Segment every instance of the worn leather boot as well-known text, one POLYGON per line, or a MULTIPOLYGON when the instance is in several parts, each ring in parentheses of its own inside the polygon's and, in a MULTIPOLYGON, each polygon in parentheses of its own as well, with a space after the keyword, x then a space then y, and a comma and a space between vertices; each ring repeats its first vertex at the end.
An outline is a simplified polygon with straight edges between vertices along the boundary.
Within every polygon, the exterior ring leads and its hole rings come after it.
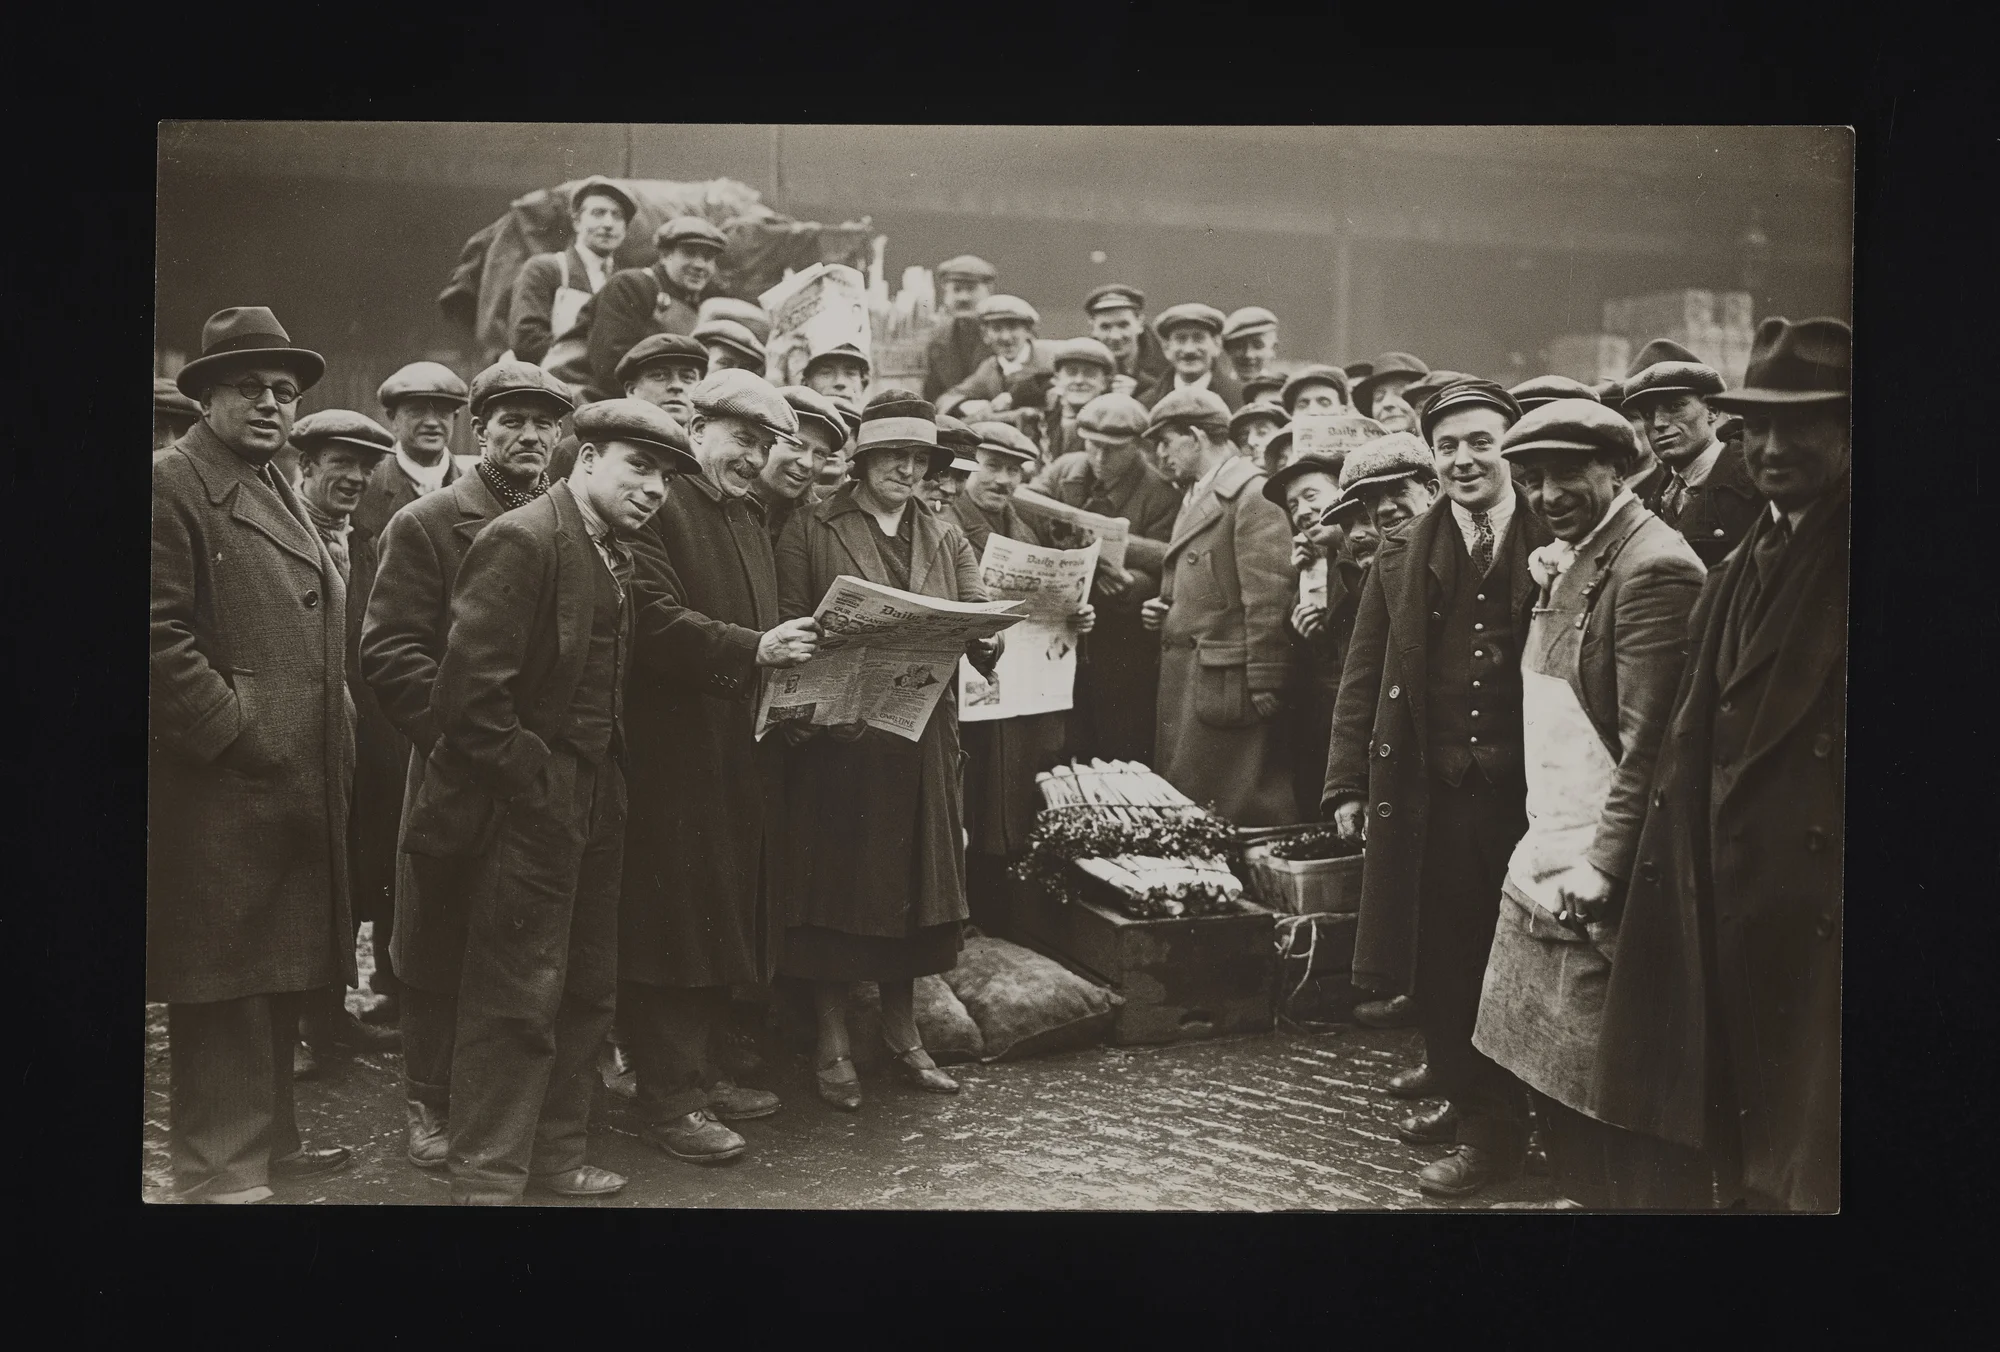
POLYGON ((1392 1132, 1401 1139, 1412 1144, 1450 1144, 1456 1142, 1456 1128, 1463 1114, 1457 1106, 1447 1101, 1435 1109, 1420 1110, 1392 1125, 1392 1132))
POLYGON ((664 1123, 647 1125, 642 1130, 643 1137, 651 1144, 677 1158, 691 1162, 706 1164, 720 1163, 741 1156, 748 1143, 739 1135, 721 1123, 711 1111, 698 1110, 664 1123))
POLYGON ((592 1165, 583 1165, 575 1169, 548 1175, 531 1175, 529 1181, 530 1188, 561 1196, 584 1198, 609 1196, 617 1193, 627 1186, 628 1180, 625 1176, 592 1165))
POLYGON ((444 1168, 448 1161, 448 1126, 446 1116, 427 1104, 406 1099, 406 1153, 410 1163, 419 1169, 436 1170, 444 1168))
POLYGON ((1427 1061, 1411 1069, 1400 1072, 1390 1077, 1385 1086, 1386 1092, 1391 1096, 1404 1099, 1421 1099, 1435 1096, 1433 1076, 1427 1061))
POLYGON ((1446 1198, 1456 1198, 1470 1195, 1491 1183, 1504 1181, 1518 1175, 1518 1165, 1511 1167, 1495 1152, 1475 1146, 1460 1145, 1444 1157, 1424 1167, 1418 1174, 1419 1188, 1427 1195, 1446 1198))
POLYGON ((1354 1015, 1356 1021, 1371 1028, 1386 1029, 1408 1027, 1414 1020, 1415 1014, 1413 1001, 1407 996, 1399 995, 1391 998, 1365 1001, 1355 1006, 1354 1015))
POLYGON ((708 1092, 709 1107, 716 1117, 724 1122, 756 1119, 774 1114, 781 1106, 781 1097, 770 1091, 740 1086, 729 1080, 719 1080, 708 1092))

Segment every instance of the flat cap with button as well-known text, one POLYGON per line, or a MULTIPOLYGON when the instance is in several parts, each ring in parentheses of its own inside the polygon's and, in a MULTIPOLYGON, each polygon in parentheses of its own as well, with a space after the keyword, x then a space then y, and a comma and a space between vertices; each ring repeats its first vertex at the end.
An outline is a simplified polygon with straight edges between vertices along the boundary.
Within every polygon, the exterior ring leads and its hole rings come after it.
POLYGON ((1230 416, 1228 430, 1233 436, 1250 423, 1262 420, 1281 426, 1289 421, 1289 416, 1281 406, 1273 403, 1246 402, 1230 416))
POLYGON ((1116 374, 1116 362, 1108 347, 1096 339, 1084 337, 1066 340, 1057 344, 1051 356, 1051 366, 1058 368, 1065 363, 1087 363, 1098 367, 1110 374, 1116 374))
POLYGON ((1754 338, 1743 387, 1714 397, 1716 407, 1742 412, 1770 411, 1771 407, 1844 401, 1850 394, 1852 328, 1835 318, 1815 318, 1794 322, 1775 316, 1762 321, 1754 338))
POLYGON ((571 192, 569 200, 571 213, 576 213, 587 197, 600 196, 612 201, 620 208, 624 218, 628 223, 637 213, 636 203, 628 193, 612 180, 600 175, 594 175, 580 182, 571 192))
POLYGON ((1626 374, 1629 379, 1648 367, 1663 362, 1699 362, 1699 358, 1693 351, 1673 340, 1661 338, 1649 341, 1634 356, 1628 366, 1626 374))
POLYGON ((1129 395, 1114 392, 1097 396, 1083 406, 1077 416, 1078 432, 1086 439, 1105 441, 1123 441, 1138 437, 1145 433, 1150 417, 1145 405, 1129 395))
POLYGON ((1305 385, 1313 383, 1326 384, 1338 390, 1343 400, 1348 399, 1349 389, 1347 374, 1341 368, 1326 364, 1311 364, 1294 373, 1281 388, 1280 402, 1289 413, 1305 385))
POLYGON ((696 412, 713 417, 729 417, 745 420, 788 440, 796 439, 799 424, 791 406, 777 389, 761 376, 738 367, 711 373, 689 393, 688 400, 696 412))
POLYGON ((697 323, 688 336, 703 344, 715 343, 731 349, 762 368, 766 359, 765 345, 745 326, 735 320, 716 318, 697 323))
POLYGON ((879 392, 863 407, 856 435, 855 456, 857 460, 867 452, 885 449, 922 449, 929 453, 928 476, 943 472, 955 459, 953 446, 939 441, 939 416, 932 402, 903 390, 890 388, 879 392))
POLYGON ((1217 435, 1225 434, 1229 425, 1230 411, 1225 401, 1212 391, 1204 388, 1188 388, 1171 391, 1153 406, 1143 435, 1150 439, 1172 427, 1180 426, 1205 428, 1217 435))
POLYGON ((1325 475, 1337 486, 1343 462, 1339 459, 1318 453, 1308 453, 1293 459, 1267 478, 1262 488, 1263 496, 1281 508, 1285 506, 1285 487, 1307 474, 1317 472, 1325 475))
POLYGON ((466 383, 449 367, 436 361, 417 361, 403 366, 389 376, 378 388, 377 399, 383 409, 392 410, 397 402, 409 398, 422 398, 444 400, 463 405, 468 402, 469 392, 466 383))
POLYGON ((833 445, 836 449, 844 444, 851 431, 850 421, 832 399, 804 386, 788 386, 779 388, 778 392, 791 407, 802 428, 808 421, 815 422, 831 432, 833 445))
POLYGON ((1221 332, 1222 341, 1227 344, 1263 333, 1277 331, 1278 319, 1270 310, 1257 306, 1247 306, 1233 311, 1225 318, 1221 332))
POLYGON ((289 438, 298 449, 305 450, 327 442, 335 442, 379 457, 393 451, 396 439, 386 428, 362 414, 344 409, 325 409, 296 419, 289 438))
POLYGON ((1552 374, 1535 377, 1508 389, 1525 413, 1554 400, 1574 398, 1597 400, 1598 396, 1591 386, 1567 377, 1552 374))
POLYGON ((505 396, 538 396, 557 406, 562 413, 569 413, 575 406, 575 397, 568 386, 533 363, 510 360, 495 363, 476 375, 471 384, 469 396, 470 410, 475 417, 481 416, 490 401, 505 396))
POLYGON ((591 403, 577 411, 572 421, 579 444, 602 446, 614 441, 647 447, 661 458, 665 471, 672 474, 700 474, 701 464, 691 452, 688 436, 681 424, 657 406, 641 399, 624 397, 591 403))
POLYGON ((194 400, 180 393, 172 379, 164 377, 154 377, 153 406, 155 412, 191 418, 199 417, 202 409, 194 400))
POLYGON ((703 217, 695 215, 682 215, 664 222, 655 232, 654 245, 661 254, 677 247, 705 247, 719 253, 727 248, 727 235, 718 227, 703 217))
POLYGON ((1039 461, 1040 453, 1034 442, 1017 429, 1005 423, 983 421, 972 425, 971 430, 977 435, 977 449, 1007 455, 1030 465, 1039 461))
POLYGON ((1401 398, 1412 410, 1421 415, 1424 404, 1446 385, 1468 377, 1466 373, 1441 369, 1432 371, 1411 381, 1401 392, 1401 398))
POLYGON ((955 278, 977 282, 991 283, 997 280, 997 272, 993 265, 981 258, 968 254, 954 257, 939 265, 936 271, 937 279, 955 278))
POLYGON ((647 336, 632 346, 617 364, 614 374, 617 381, 622 385, 633 380, 651 364, 668 360, 693 364, 705 376, 710 360, 705 347, 691 335, 660 333, 647 336))
POLYGON ((714 296, 703 300, 698 309, 697 322, 705 322, 712 319, 734 320, 750 331, 762 343, 769 342, 770 316, 761 306, 752 302, 724 296, 714 296))
POLYGON ((1446 385, 1427 400, 1420 416, 1420 424, 1424 440, 1429 441, 1433 429, 1442 417, 1471 408, 1488 407, 1502 413, 1510 426, 1522 416, 1520 405, 1508 391, 1493 381, 1467 376, 1446 385))
POLYGON ((1019 322, 1034 326, 1039 325, 1039 315, 1035 308, 1020 297, 1005 294, 991 296, 980 302, 976 309, 977 318, 983 323, 1006 321, 1019 322))
POLYGON ((319 353, 294 346, 271 310, 263 306, 230 307, 214 313, 203 325, 201 356, 183 366, 174 379, 177 388, 191 399, 199 399, 209 386, 223 381, 227 373, 263 366, 281 367, 294 375, 301 390, 310 389, 325 373, 325 360, 319 353))
POLYGON ((1226 323, 1224 313, 1212 306, 1196 302, 1185 302, 1170 306, 1156 317, 1153 325, 1156 335, 1163 339, 1174 329, 1190 325, 1201 327, 1219 336, 1226 323))
POLYGON ((1280 395, 1286 379, 1282 374, 1266 373, 1251 377, 1243 381, 1241 387, 1243 400, 1247 403, 1264 403, 1281 404, 1280 395))
POLYGON ((1622 405, 1628 407, 1643 404, 1660 396, 1693 395, 1705 398, 1724 392, 1726 385, 1719 372, 1703 363, 1673 360, 1655 363, 1628 377, 1622 384, 1622 405))
POLYGON ((1623 472, 1637 458, 1636 444, 1630 422, 1623 415, 1588 397, 1556 398, 1528 412, 1508 430, 1501 443, 1501 453, 1510 460, 1536 451, 1561 451, 1595 455, 1607 458, 1623 472))
POLYGON ((1130 309, 1141 312, 1145 305, 1145 294, 1140 288, 1120 283, 1112 283, 1093 288, 1085 297, 1083 307, 1087 314, 1095 314, 1102 311, 1116 309, 1130 309))
POLYGON ((1425 479, 1437 478, 1434 459, 1429 447, 1413 433, 1395 432, 1362 443, 1349 452, 1340 471, 1339 489, 1344 497, 1351 497, 1358 487, 1414 476, 1425 479))

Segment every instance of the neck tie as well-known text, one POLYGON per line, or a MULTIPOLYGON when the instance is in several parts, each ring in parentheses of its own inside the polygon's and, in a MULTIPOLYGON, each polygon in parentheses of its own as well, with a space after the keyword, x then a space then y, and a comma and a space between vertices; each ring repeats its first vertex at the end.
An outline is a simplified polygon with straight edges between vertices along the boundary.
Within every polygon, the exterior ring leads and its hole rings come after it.
POLYGON ((1484 577, 1493 564, 1495 539, 1489 512, 1473 512, 1474 535, 1471 552, 1479 576, 1484 577))
POLYGON ((1752 559, 1757 589, 1752 602, 1752 617, 1760 617, 1768 600, 1774 594, 1783 557, 1791 539, 1791 528, 1788 518, 1781 515, 1774 522, 1771 528, 1760 536, 1752 553, 1752 559))

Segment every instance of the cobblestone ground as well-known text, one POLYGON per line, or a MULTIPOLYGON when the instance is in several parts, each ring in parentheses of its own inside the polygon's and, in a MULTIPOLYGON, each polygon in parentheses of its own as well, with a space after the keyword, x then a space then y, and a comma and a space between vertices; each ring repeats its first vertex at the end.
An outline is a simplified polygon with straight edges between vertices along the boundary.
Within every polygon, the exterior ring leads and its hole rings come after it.
MULTIPOLYGON (((1405 1145, 1389 1129, 1409 1107, 1375 1087, 1418 1055, 1416 1034, 1355 1029, 1320 1034, 1280 1033, 1155 1048, 1101 1048, 1011 1063, 951 1067, 964 1090, 956 1097, 931 1096, 864 1072, 865 1105, 855 1115, 838 1112, 816 1099, 804 1057, 783 1055, 760 1080, 786 1099, 777 1116, 738 1125, 751 1149, 733 1163, 708 1168, 671 1159, 641 1141, 629 1104, 604 1093, 593 1119, 591 1161, 628 1175, 632 1184, 614 1200, 562 1205, 936 1209, 1345 1210, 1439 1207, 1416 1190, 1414 1172, 1443 1149, 1405 1145)), ((441 1204, 447 1190, 403 1159, 400 1060, 392 1054, 337 1061, 297 1088, 301 1129, 310 1145, 348 1145, 357 1155, 351 1169, 278 1194, 296 1203, 441 1204)), ((144 1195, 159 1202, 169 1197, 164 1007, 148 1007, 144 1195)), ((1522 1177, 1455 1205, 1477 1209, 1529 1205, 1550 1197, 1545 1178, 1522 1177)))

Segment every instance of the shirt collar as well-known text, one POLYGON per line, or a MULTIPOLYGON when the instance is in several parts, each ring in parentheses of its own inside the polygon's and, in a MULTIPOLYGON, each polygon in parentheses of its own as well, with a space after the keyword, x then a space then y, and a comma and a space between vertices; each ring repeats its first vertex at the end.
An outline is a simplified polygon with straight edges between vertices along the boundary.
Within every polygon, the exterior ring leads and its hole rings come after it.
POLYGON ((1769 504, 1771 516, 1774 522, 1782 520, 1790 527, 1792 533, 1796 535, 1805 516, 1811 509, 1811 502, 1804 507, 1789 510, 1781 509, 1774 501, 1769 504))
POLYGON ((1683 480, 1689 488, 1700 487, 1711 474, 1723 448, 1722 442, 1712 437, 1706 447, 1680 473, 1683 480))
POLYGON ((580 242, 575 246, 574 251, 586 270, 588 286, 593 293, 600 290, 612 267, 613 259, 601 257, 580 242))
MULTIPOLYGON (((1514 512, 1515 505, 1513 492, 1509 491, 1487 513, 1496 546, 1504 537, 1514 512)), ((1469 547, 1474 535, 1473 513, 1454 499, 1450 501, 1450 510, 1462 535, 1469 547)))
POLYGON ((587 532, 594 543, 602 543, 611 532, 611 528, 596 512, 585 495, 578 494, 571 490, 571 496, 582 518, 587 532))
POLYGON ((1029 365, 1033 356, 1032 341, 1024 347, 1018 360, 1011 361, 995 353, 996 362, 1002 374, 1010 376, 1019 372, 1029 365))
POLYGON ((403 471, 417 487, 420 495, 434 491, 443 486, 443 481, 451 463, 449 450, 441 455, 435 465, 426 466, 414 460, 398 440, 395 446, 395 457, 403 471))
POLYGON ((1208 389, 1211 385, 1213 370, 1205 371, 1198 377, 1192 380, 1185 379, 1176 368, 1174 379, 1176 389, 1208 389))

